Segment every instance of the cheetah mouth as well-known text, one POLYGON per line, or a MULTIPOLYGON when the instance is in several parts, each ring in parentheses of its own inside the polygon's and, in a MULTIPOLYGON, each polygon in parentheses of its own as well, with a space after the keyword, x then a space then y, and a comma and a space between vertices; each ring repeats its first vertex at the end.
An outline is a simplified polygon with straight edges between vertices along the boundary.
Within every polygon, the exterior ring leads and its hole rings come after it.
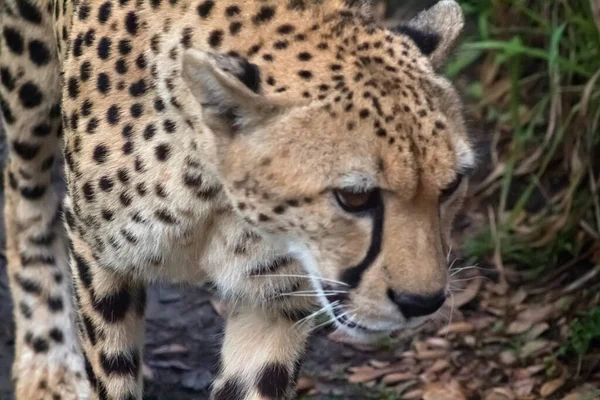
POLYGON ((329 302, 329 311, 337 328, 344 331, 352 336, 367 338, 376 338, 390 334, 396 329, 392 328, 386 328, 384 329, 367 325, 357 322, 351 312, 346 309, 348 308, 341 305, 336 305, 329 302))
MULTIPOLYGON (((354 336, 379 336, 391 333, 398 328, 382 328, 371 326, 357 322, 351 311, 348 307, 347 303, 349 299, 348 293, 343 293, 339 289, 337 294, 322 294, 322 300, 323 304, 326 308, 331 317, 332 322, 338 327, 354 336)), ((323 285, 320 289, 330 293, 336 289, 330 285, 323 285)))
POLYGON ((378 332, 382 333, 386 331, 378 330, 358 323, 353 320, 343 308, 339 307, 332 307, 332 312, 336 322, 340 325, 348 329, 361 331, 366 333, 371 332, 378 332))

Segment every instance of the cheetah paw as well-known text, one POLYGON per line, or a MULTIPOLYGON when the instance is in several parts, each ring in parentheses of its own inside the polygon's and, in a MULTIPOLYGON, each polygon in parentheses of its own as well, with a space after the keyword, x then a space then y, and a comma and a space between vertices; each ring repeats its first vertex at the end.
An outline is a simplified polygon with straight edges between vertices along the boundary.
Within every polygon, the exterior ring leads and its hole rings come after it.
POLYGON ((15 388, 16 400, 90 400, 89 385, 84 369, 83 357, 74 349, 68 349, 66 347, 62 349, 53 349, 49 351, 36 353, 31 349, 25 349, 18 357, 13 366, 13 377, 15 388))

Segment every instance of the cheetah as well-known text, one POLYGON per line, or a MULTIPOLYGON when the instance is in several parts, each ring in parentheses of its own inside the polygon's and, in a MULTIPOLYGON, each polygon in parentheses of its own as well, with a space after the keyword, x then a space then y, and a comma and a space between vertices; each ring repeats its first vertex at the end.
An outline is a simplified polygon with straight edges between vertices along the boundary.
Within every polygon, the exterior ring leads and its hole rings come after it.
POLYGON ((394 28, 382 26, 367 0, 5 0, 0 3, 0 103, 10 152, 5 170, 7 257, 16 324, 16 354, 13 369, 16 399, 142 399, 141 369, 146 285, 156 281, 208 284, 229 304, 218 374, 211 388, 212 400, 283 399, 293 398, 303 352, 316 315, 324 314, 346 334, 371 339, 423 323, 445 303, 448 285, 446 258, 452 221, 462 202, 477 158, 462 115, 460 96, 440 71, 463 29, 463 14, 455 0, 444 0, 394 28), (51 183, 52 167, 64 158, 65 196, 51 183))

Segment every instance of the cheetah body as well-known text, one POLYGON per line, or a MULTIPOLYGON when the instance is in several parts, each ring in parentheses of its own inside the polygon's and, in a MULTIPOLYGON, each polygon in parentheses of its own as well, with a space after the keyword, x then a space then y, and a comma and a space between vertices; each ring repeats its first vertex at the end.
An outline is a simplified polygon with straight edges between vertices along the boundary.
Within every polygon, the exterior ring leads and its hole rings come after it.
POLYGON ((445 259, 450 224, 465 189, 459 178, 474 164, 457 97, 450 84, 436 73, 462 26, 462 15, 454 2, 446 0, 395 30, 385 29, 374 20, 365 1, 167 0, 6 0, 1 7, 3 38, 0 56, 2 109, 11 149, 7 172, 7 254, 17 322, 17 355, 14 367, 18 399, 74 398, 141 399, 141 353, 146 284, 162 280, 199 284, 210 282, 233 307, 227 323, 220 371, 212 391, 212 399, 275 399, 292 397, 300 358, 311 327, 310 318, 320 305, 349 334, 368 337, 419 323, 427 312, 413 304, 409 313, 405 294, 425 296, 446 291, 445 259), (76 301, 70 301, 59 197, 49 183, 57 143, 63 132, 67 193, 63 208, 76 301), (78 325, 81 341, 75 340, 78 325))

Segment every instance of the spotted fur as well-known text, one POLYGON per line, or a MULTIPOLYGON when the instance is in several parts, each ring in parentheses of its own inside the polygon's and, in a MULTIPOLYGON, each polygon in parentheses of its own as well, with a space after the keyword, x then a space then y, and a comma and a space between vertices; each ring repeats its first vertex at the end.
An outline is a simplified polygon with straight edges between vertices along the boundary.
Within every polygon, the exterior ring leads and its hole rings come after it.
POLYGON ((445 259, 450 227, 465 190, 464 175, 474 166, 474 157, 461 114, 459 98, 449 82, 437 73, 463 26, 462 14, 455 1, 445 0, 395 29, 384 29, 372 15, 367 1, 322 0, 4 0, 0 5, 0 104, 10 149, 6 173, 7 254, 17 329, 14 374, 18 399, 142 399, 141 371, 146 286, 150 281, 167 280, 200 284, 209 280, 233 306, 227 321, 219 374, 212 389, 212 400, 291 399, 315 311, 320 307, 348 334, 370 337, 420 323, 443 303, 447 283, 445 259), (62 203, 50 179, 61 137, 67 183, 67 196, 62 203))

